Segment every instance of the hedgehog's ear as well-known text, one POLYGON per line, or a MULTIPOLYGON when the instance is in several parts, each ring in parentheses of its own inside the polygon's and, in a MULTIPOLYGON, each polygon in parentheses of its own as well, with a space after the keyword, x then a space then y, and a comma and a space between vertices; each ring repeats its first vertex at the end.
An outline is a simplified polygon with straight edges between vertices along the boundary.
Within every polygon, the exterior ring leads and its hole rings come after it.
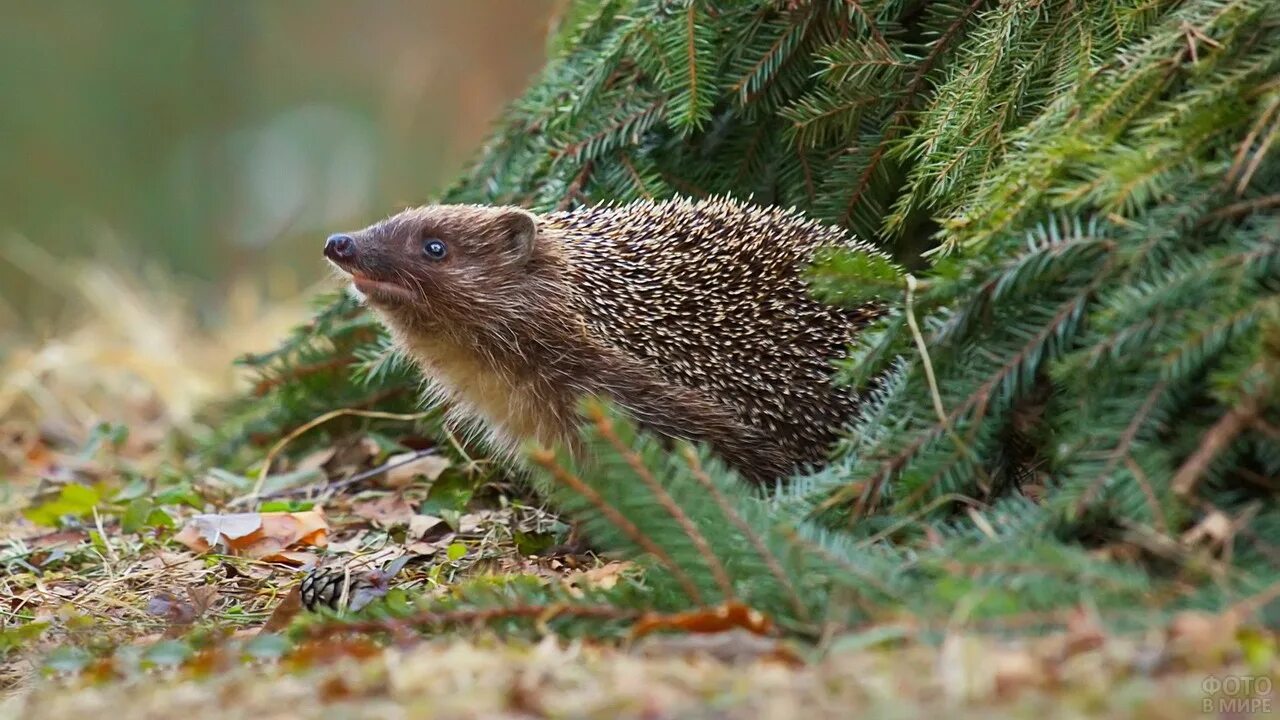
POLYGON ((520 208, 511 207, 503 209, 500 219, 500 223, 503 231, 506 235, 512 257, 521 262, 526 260, 532 255, 537 236, 537 222, 534 215, 520 208))

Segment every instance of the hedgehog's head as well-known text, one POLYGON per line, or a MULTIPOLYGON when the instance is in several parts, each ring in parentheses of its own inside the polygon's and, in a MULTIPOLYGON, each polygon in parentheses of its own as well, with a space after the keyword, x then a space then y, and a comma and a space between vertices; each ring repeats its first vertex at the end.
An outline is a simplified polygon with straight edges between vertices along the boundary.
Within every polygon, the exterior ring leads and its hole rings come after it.
POLYGON ((328 237, 323 253, 337 268, 350 275, 353 285, 369 304, 390 317, 420 326, 465 323, 488 306, 512 304, 516 299, 507 296, 509 290, 520 287, 536 248, 538 233, 536 217, 520 208, 450 205, 438 205, 409 209, 362 230, 328 237))

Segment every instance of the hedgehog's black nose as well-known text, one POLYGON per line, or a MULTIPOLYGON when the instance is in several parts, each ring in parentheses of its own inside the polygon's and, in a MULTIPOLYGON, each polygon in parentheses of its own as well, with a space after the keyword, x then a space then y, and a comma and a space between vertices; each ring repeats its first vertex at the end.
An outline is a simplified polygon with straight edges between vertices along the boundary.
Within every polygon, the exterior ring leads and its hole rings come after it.
POLYGON ((335 261, 349 260, 354 256, 356 249, 356 245, 354 240, 350 235, 342 234, 336 234, 329 237, 325 243, 324 252, 325 256, 335 261))

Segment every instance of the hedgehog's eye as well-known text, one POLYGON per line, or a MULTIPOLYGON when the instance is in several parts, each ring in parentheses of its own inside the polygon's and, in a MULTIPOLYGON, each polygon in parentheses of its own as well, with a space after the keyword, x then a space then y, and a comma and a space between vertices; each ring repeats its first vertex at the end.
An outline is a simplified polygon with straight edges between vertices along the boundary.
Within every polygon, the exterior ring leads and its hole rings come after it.
POLYGON ((443 241, 437 238, 429 238, 424 241, 423 248, 424 252, 428 258, 435 260, 442 260, 447 254, 447 246, 443 241))

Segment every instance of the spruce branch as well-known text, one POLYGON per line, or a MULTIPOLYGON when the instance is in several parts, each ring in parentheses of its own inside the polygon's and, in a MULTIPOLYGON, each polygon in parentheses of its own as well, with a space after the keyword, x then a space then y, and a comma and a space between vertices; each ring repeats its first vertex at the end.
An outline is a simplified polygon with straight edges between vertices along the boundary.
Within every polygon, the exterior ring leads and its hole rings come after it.
POLYGON ((1156 525, 1156 531, 1166 535, 1169 531, 1169 524, 1150 479, 1132 456, 1125 455, 1124 464, 1142 491, 1156 525))
MULTIPOLYGON (((879 591, 884 596, 891 599, 898 599, 899 595, 880 577, 852 563, 846 558, 838 555, 821 542, 815 542, 803 536, 797 526, 784 524, 778 528, 778 532, 785 542, 802 553, 816 557, 879 591)), ((864 598, 858 597, 868 615, 872 614, 877 608, 864 598)))
POLYGON ((1204 435, 1199 446, 1178 469, 1169 484, 1178 496, 1186 496, 1192 492, 1215 458, 1234 441, 1239 434, 1249 427, 1258 412, 1259 403, 1257 398, 1248 397, 1243 402, 1224 413, 1204 435))
POLYGON ((729 85, 728 92, 737 96, 741 105, 748 106, 768 87, 782 67, 790 60, 797 49, 804 42, 816 10, 812 6, 808 12, 794 14, 789 20, 786 26, 778 36, 762 54, 744 70, 740 71, 739 78, 729 85))
POLYGON ((576 140, 552 152, 553 158, 569 158, 584 165, 612 151, 625 146, 637 144, 643 135, 661 119, 666 109, 666 100, 659 99, 628 110, 588 136, 576 140))
MULTIPOLYGON (((1156 404, 1167 391, 1167 382, 1161 381, 1154 386, 1120 437, 1115 449, 1109 453, 1107 463, 1097 477, 1087 488, 1075 505, 1075 511, 1077 515, 1083 512, 1093 501, 1097 492, 1110 480, 1113 472, 1120 464, 1131 462, 1130 450, 1139 433, 1145 427, 1150 415, 1156 404)), ((1161 517, 1158 504, 1154 502, 1154 493, 1148 493, 1153 498, 1152 509, 1154 517, 1161 517)))
POLYGON ((664 70, 661 84, 671 100, 669 119, 675 129, 683 134, 698 130, 710 119, 712 105, 716 100, 715 80, 713 70, 717 48, 716 25, 702 9, 700 0, 686 0, 684 10, 661 23, 656 43, 664 60, 664 70))
POLYGON ((692 476, 713 500, 721 513, 749 542, 779 586, 786 592, 792 608, 798 618, 805 622, 811 622, 811 615, 795 588, 794 584, 785 572, 779 559, 768 547, 763 539, 730 504, 728 500, 703 468, 695 451, 689 446, 685 446, 682 450, 681 454, 690 469, 692 476))
POLYGON ((592 172, 595 164, 591 161, 587 161, 582 164, 579 170, 570 183, 565 193, 563 198, 557 206, 556 209, 561 211, 566 210, 581 199, 580 195, 582 188, 586 183, 592 172))
POLYGON ((697 549, 720 589, 724 603, 737 600, 732 583, 724 567, 697 526, 653 476, 637 453, 625 445, 614 430, 613 425, 600 404, 592 403, 587 406, 588 418, 595 424, 596 432, 608 442, 625 460, 663 508, 678 524, 697 549))
POLYGON ((618 160, 627 172, 639 190, 642 197, 647 200, 651 200, 655 199, 655 195, 648 190, 648 184, 640 175, 637 171, 633 162, 627 153, 623 153, 619 155, 618 160))
POLYGON ((557 462, 554 452, 541 448, 530 452, 530 459, 552 475, 555 480, 586 500, 634 543, 659 561, 665 569, 676 579, 691 602, 700 606, 706 605, 700 590, 679 564, 662 548, 617 509, 605 501, 601 495, 557 462))
POLYGON ((1275 193, 1229 204, 1211 212, 1204 216, 1197 224, 1197 230, 1215 222, 1251 215, 1264 210, 1280 207, 1280 193, 1275 193))
MULTIPOLYGON (((1014 354, 1007 359, 958 406, 944 417, 953 426, 959 419, 969 417, 976 427, 985 414, 992 396, 1008 377, 1022 370, 1025 364, 1038 355, 1049 340, 1080 320, 1085 307, 1097 286, 1097 280, 1087 285, 1057 308, 1047 323, 1014 354)), ((885 484, 893 477, 928 443, 945 433, 945 427, 941 421, 915 433, 915 437, 889 458, 879 463, 875 472, 861 485, 852 513, 852 518, 862 518, 878 503, 885 484)), ((823 511, 836 506, 848 499, 847 493, 836 493, 820 506, 823 511)))
POLYGON ((354 362, 356 358, 345 356, 336 356, 318 362, 291 368, 286 372, 272 376, 260 378, 253 386, 252 393, 257 397, 263 397, 279 386, 293 382, 311 375, 319 374, 343 370, 354 362))
POLYGON ((1232 163, 1225 175, 1224 179, 1227 184, 1235 184, 1236 195, 1243 195, 1251 179, 1280 129, 1280 95, 1276 95, 1264 109, 1239 145, 1232 163))
POLYGON ((950 49, 952 41, 956 38, 971 16, 987 0, 972 0, 962 14, 955 19, 932 46, 929 52, 917 66, 915 72, 903 91, 902 97, 890 118, 885 124, 886 129, 880 142, 872 152, 865 168, 857 179, 845 204, 845 210, 840 217, 840 221, 845 224, 851 223, 853 210, 862 199, 879 169, 881 163, 889 149, 890 143, 907 127, 908 115, 926 79, 942 55, 950 49))
POLYGON ((861 24, 866 30, 872 40, 876 45, 887 49, 889 45, 881 31, 875 18, 870 14, 859 0, 844 0, 844 4, 848 5, 850 18, 856 17, 861 19, 861 24))

